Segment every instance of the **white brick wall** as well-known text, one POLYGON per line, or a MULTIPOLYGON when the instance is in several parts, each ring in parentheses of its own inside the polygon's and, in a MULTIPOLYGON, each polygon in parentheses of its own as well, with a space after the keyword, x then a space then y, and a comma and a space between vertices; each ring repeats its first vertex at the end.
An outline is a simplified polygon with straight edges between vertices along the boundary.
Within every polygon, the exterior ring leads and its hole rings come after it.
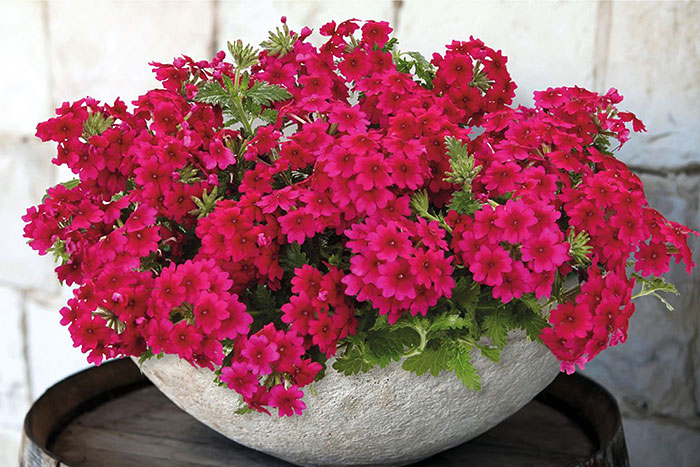
MULTIPOLYGON (((452 40, 477 36, 509 56, 509 69, 519 87, 516 102, 531 103, 531 91, 557 85, 580 85, 603 91, 614 85, 627 97, 624 107, 637 113, 647 124, 649 132, 634 139, 620 156, 641 172, 669 173, 666 177, 646 176, 647 192, 656 207, 700 230, 700 179, 696 169, 700 161, 700 29, 700 3, 681 1, 676 2, 452 1, 328 0, 192 1, 0 1, 0 49, 6 69, 0 75, 0 245, 4 246, 0 261, 0 354, 3 364, 0 374, 0 466, 15 466, 22 419, 32 400, 55 382, 85 366, 84 356, 72 347, 67 330, 60 328, 58 310, 70 292, 59 288, 49 259, 36 257, 21 237, 23 211, 38 202, 47 186, 68 176, 50 166, 53 147, 33 141, 35 124, 49 117, 55 105, 87 95, 109 102, 119 95, 128 102, 156 83, 147 64, 149 60, 168 61, 182 53, 205 59, 234 38, 260 43, 284 14, 293 30, 306 25, 316 28, 331 19, 388 19, 397 30, 401 50, 418 50, 428 56, 452 40)), ((617 395, 625 416, 625 428, 633 465, 698 465, 693 451, 700 443, 700 326, 697 307, 700 302, 700 279, 672 272, 684 294, 676 314, 668 315, 651 302, 643 304, 630 329, 629 343, 600 356, 586 371, 617 395)), ((693 246, 700 253, 700 241, 693 246)))

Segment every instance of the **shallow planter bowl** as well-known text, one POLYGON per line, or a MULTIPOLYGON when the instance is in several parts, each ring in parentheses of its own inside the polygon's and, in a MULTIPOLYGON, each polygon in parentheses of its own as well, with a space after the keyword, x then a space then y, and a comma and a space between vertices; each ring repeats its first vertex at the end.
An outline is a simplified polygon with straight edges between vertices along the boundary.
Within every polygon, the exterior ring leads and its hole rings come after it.
POLYGON ((303 415, 283 418, 257 413, 235 414, 239 398, 233 390, 213 384, 214 375, 210 370, 193 368, 190 364, 173 356, 147 360, 142 366, 143 373, 169 398, 181 408, 205 424, 240 444, 302 466, 399 466, 420 460, 460 444, 486 431, 517 411, 550 383, 558 373, 559 364, 546 347, 538 343, 528 341, 521 333, 511 334, 499 365, 474 352, 474 363, 482 379, 482 391, 468 391, 452 373, 445 372, 436 378, 428 374, 419 377, 402 369, 398 363, 348 377, 329 368, 324 378, 314 384, 318 394, 313 396, 306 387, 304 399, 307 407, 303 415))

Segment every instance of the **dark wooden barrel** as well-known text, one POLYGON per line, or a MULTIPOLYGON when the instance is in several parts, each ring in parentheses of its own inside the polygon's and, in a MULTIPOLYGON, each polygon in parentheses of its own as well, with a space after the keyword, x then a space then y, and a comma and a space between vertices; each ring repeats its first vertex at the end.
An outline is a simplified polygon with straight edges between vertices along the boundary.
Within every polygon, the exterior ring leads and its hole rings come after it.
MULTIPOLYGON (((203 425, 178 408, 145 379, 129 359, 110 362, 74 375, 53 386, 34 404, 26 416, 20 464, 24 467, 102 467, 147 466, 151 467, 220 466, 287 466, 291 464, 236 444, 203 425)), ((477 438, 414 465, 446 467, 470 465, 483 467, 496 466, 629 466, 619 409, 613 397, 600 386, 580 375, 560 376, 524 408, 496 427, 477 438)))

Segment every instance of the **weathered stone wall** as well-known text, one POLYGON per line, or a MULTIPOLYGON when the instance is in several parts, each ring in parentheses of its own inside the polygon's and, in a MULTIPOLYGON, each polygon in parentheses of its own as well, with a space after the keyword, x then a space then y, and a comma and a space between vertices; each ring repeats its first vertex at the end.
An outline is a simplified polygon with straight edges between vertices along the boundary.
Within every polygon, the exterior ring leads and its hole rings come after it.
MULTIPOLYGON (((0 239, 3 250, 0 261, 0 298, 4 304, 0 319, 0 466, 15 466, 21 421, 31 402, 54 382, 85 366, 84 357, 72 346, 66 329, 60 328, 58 311, 69 292, 58 287, 48 258, 37 258, 21 238, 21 217, 26 207, 39 201, 46 186, 68 178, 66 171, 51 167, 52 146, 37 143, 32 136, 36 123, 51 116, 54 106, 87 95, 106 101, 120 95, 128 101, 156 83, 147 64, 148 60, 167 61, 182 53, 199 58, 209 57, 233 37, 259 43, 284 14, 292 26, 309 25, 316 28, 329 19, 370 18, 392 21, 403 50, 437 51, 454 38, 479 37, 509 56, 509 68, 518 85, 518 102, 529 103, 533 90, 558 85, 580 85, 602 92, 614 84, 626 97, 623 107, 638 113, 650 130, 627 144, 619 156, 643 177, 650 203, 670 217, 700 230, 700 2, 509 2, 503 1, 459 2, 450 0, 362 1, 186 1, 170 2, 18 1, 0 1, 0 43, 5 70, 0 75, 0 175, 0 239)), ((630 328, 628 342, 599 356, 584 372, 609 388, 620 400, 633 465, 700 466, 696 453, 700 442, 700 315, 700 273, 689 277, 678 267, 669 274, 682 293, 672 314, 650 298, 640 302, 630 328)), ((692 246, 700 254, 700 241, 692 246)))

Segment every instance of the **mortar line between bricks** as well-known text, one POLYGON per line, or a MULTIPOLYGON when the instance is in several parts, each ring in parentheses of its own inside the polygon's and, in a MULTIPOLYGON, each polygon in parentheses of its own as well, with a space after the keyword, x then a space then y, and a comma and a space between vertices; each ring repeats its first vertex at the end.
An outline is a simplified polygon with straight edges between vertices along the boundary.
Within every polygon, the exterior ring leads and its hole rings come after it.
POLYGON ((639 174, 660 176, 661 177, 666 177, 680 175, 700 175, 700 164, 696 163, 688 164, 688 165, 675 168, 663 169, 657 169, 652 167, 638 166, 627 164, 629 169, 635 173, 639 174))
MULTIPOLYGON (((47 68, 46 84, 49 101, 49 108, 46 110, 48 115, 51 115, 55 104, 54 102, 55 96, 55 87, 54 82, 55 76, 51 54, 51 47, 52 41, 50 31, 50 7, 48 1, 41 1, 41 16, 44 40, 45 61, 47 68)), ((49 168, 51 179, 56 180, 58 172, 57 168, 54 164, 50 164, 49 168)))
POLYGON ((30 406, 34 399, 33 390, 33 382, 31 369, 29 343, 29 328, 28 323, 27 296, 27 292, 20 292, 20 327, 22 346, 21 350, 24 366, 25 380, 27 387, 28 402, 30 406))
POLYGON ((394 31, 398 31, 399 27, 400 13, 401 10, 404 5, 404 0, 393 0, 392 5, 393 10, 392 19, 393 24, 392 25, 394 31))
POLYGON ((211 34, 209 48, 209 59, 213 58, 217 52, 217 44, 218 40, 219 28, 218 13, 220 9, 220 4, 219 0, 214 0, 210 2, 212 13, 212 17, 211 34))
POLYGON ((596 91, 603 92, 603 87, 606 77, 609 58, 610 38, 612 24, 613 2, 604 0, 598 2, 596 16, 596 28, 594 38, 593 84, 596 91))

